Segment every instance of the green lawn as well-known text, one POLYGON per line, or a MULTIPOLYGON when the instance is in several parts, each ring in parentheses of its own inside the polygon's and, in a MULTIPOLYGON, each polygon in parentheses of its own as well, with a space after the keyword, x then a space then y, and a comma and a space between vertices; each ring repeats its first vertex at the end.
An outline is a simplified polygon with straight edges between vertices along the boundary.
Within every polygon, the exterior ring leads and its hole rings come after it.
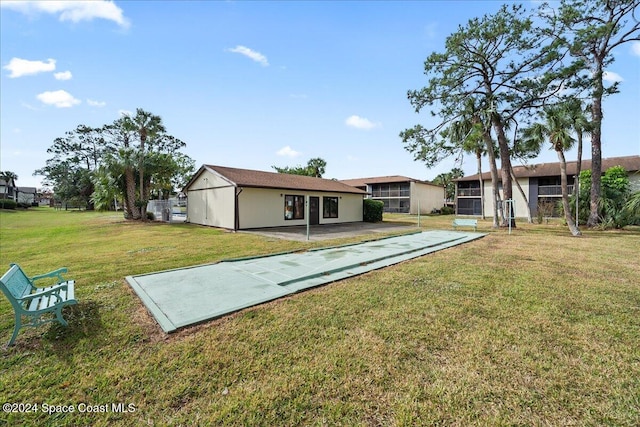
MULTIPOLYGON (((37 404, 37 413, 1 413, 0 425, 95 425, 239 425, 383 426, 446 425, 609 425, 636 426, 640 424, 640 229, 607 232, 587 231, 582 238, 572 238, 561 224, 533 225, 520 223, 510 236, 506 230, 492 230, 490 221, 480 221, 480 230, 490 233, 485 238, 381 270, 291 296, 165 336, 123 279, 128 275, 212 262, 229 258, 332 245, 358 239, 313 243, 283 241, 189 225, 136 224, 123 221, 120 213, 63 212, 40 208, 23 212, 0 211, 0 263, 3 269, 18 261, 30 275, 65 266, 76 282, 79 305, 65 309, 69 328, 54 325, 22 330, 13 348, 0 348, 0 396, 3 403, 37 404), (63 410, 55 405, 70 405, 75 412, 45 414, 42 409, 63 410)), ((0 296, 0 346, 7 342, 13 329, 13 311, 5 298, 0 296)), ((423 229, 450 228, 452 217, 421 217, 423 229)), ((416 222, 416 218, 393 214, 387 220, 416 222)))

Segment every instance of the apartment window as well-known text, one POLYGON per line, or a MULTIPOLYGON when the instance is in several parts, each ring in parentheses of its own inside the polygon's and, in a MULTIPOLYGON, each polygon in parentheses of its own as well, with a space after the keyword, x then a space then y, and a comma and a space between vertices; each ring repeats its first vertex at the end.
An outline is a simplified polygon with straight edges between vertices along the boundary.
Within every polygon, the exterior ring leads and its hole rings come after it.
POLYGON ((284 214, 285 220, 304 219, 304 196, 298 195, 285 195, 285 199, 284 214))
POLYGON ((338 197, 323 197, 323 218, 338 218, 338 197))

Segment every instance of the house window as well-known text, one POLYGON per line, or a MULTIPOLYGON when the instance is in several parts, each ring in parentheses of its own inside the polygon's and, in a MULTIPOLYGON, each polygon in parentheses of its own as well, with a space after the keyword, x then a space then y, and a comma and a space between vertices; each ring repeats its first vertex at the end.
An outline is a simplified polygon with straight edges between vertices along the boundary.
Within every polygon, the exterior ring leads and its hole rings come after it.
POLYGON ((304 196, 294 195, 285 195, 285 199, 284 214, 285 220, 304 219, 304 196))
POLYGON ((323 218, 338 218, 338 197, 323 197, 323 218))

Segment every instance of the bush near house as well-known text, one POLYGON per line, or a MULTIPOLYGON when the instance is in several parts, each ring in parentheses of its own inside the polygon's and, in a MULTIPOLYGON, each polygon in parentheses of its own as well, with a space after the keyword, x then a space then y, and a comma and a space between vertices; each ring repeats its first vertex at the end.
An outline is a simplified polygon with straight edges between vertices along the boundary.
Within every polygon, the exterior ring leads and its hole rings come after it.
POLYGON ((16 209, 17 204, 16 203, 14 200, 8 199, 0 199, 0 208, 3 209, 16 209))
POLYGON ((384 202, 370 199, 364 199, 364 204, 363 221, 368 222, 378 222, 382 221, 383 217, 384 202))

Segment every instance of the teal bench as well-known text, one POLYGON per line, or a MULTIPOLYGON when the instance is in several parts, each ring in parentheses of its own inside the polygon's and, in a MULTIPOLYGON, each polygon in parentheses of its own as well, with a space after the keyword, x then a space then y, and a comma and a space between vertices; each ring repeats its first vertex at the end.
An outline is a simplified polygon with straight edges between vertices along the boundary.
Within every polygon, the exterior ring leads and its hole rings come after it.
POLYGON ((44 274, 28 277, 19 265, 11 264, 10 268, 0 279, 0 288, 13 306, 15 314, 15 326, 13 334, 7 346, 12 346, 22 326, 38 326, 45 323, 57 321, 64 326, 68 326, 62 315, 62 307, 78 303, 74 298, 74 281, 65 279, 61 274, 67 272, 66 267, 44 274), (51 282, 55 281, 54 285, 43 287, 36 287, 35 282, 41 279, 47 279, 51 282), (56 314, 53 318, 41 318, 42 315, 49 313, 56 314), (23 317, 27 318, 26 323, 21 322, 23 317))
POLYGON ((455 218, 452 223, 454 230, 457 230, 457 227, 462 227, 464 226, 469 227, 473 227, 474 231, 477 231, 477 220, 475 219, 471 219, 455 218))

